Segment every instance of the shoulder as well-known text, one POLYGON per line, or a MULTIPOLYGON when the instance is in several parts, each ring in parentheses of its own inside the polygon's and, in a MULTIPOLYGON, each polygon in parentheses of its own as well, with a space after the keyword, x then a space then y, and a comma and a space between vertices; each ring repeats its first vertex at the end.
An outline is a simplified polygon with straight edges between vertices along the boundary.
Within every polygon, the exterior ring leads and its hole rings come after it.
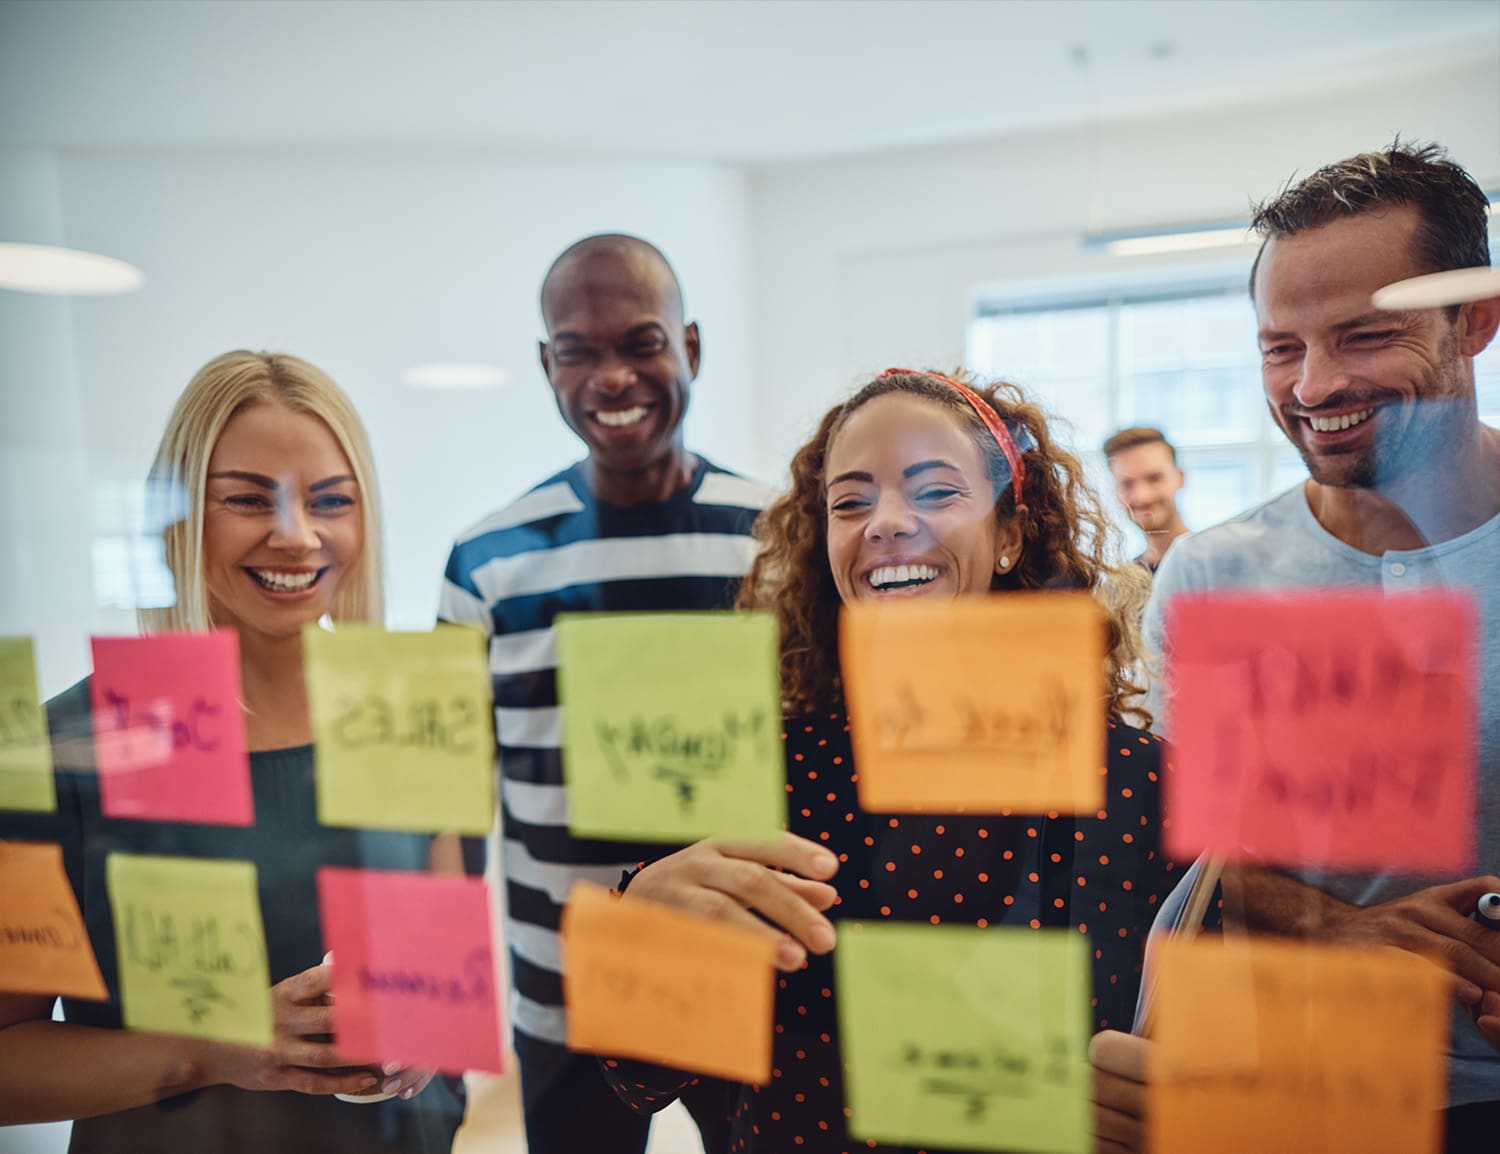
POLYGON ((1142 773, 1156 769, 1160 764, 1164 755, 1165 743, 1159 735, 1133 726, 1121 721, 1108 721, 1106 729, 1105 739, 1107 743, 1106 760, 1111 773, 1119 769, 1142 773))
POLYGON ((496 534, 503 534, 505 530, 531 525, 581 511, 587 506, 576 491, 572 479, 578 467, 576 463, 538 483, 507 505, 466 528, 456 538, 455 549, 474 547, 487 541, 494 542, 496 534))
POLYGON ((720 506, 757 513, 764 509, 776 496, 775 490, 769 486, 721 467, 699 454, 704 467, 703 477, 693 493, 693 504, 700 506, 720 506))
POLYGON ((1152 601, 1154 608, 1176 593, 1209 591, 1217 588, 1264 585, 1274 571, 1290 558, 1306 558, 1306 551, 1299 547, 1298 537, 1305 538, 1313 522, 1301 485, 1297 486, 1224 522, 1192 534, 1173 545, 1155 574, 1152 601))

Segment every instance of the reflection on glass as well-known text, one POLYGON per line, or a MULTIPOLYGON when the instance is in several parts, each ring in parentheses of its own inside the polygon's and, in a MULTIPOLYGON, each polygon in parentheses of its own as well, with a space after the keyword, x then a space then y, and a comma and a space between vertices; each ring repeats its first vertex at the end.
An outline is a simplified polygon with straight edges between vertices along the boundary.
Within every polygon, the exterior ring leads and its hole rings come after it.
POLYGON ((983 375, 1016 381, 1041 402, 1048 412, 1061 418, 1064 424, 1056 430, 1064 444, 1080 452, 1095 449, 1110 434, 1113 418, 1110 397, 1110 322, 1108 306, 1011 313, 977 318, 970 330, 970 366, 983 375))
POLYGON ((1257 483, 1255 461, 1249 454, 1211 455, 1184 452, 1179 454, 1179 463, 1186 476, 1186 483, 1178 495, 1178 507, 1185 521, 1191 527, 1202 528, 1221 522, 1245 510, 1257 497, 1257 483))

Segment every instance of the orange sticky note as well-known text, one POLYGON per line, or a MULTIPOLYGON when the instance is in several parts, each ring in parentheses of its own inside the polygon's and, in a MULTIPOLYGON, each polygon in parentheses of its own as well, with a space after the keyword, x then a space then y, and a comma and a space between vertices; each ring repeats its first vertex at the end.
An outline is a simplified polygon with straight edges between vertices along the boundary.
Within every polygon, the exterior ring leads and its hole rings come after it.
POLYGON ((841 665, 857 765, 861 806, 871 812, 1095 812, 1104 802, 1104 618, 1099 604, 1088 593, 1049 593, 959 598, 949 602, 845 606, 840 625, 841 665))
POLYGON ((65 872, 60 845, 0 841, 0 917, 0 989, 13 992, 64 996, 100 1001, 109 999, 77 902, 65 872))
POLYGON ((762 934, 639 899, 619 899, 600 887, 581 882, 573 887, 561 918, 564 990, 568 1019, 567 1046, 572 1049, 646 1060, 736 1081, 765 1084, 771 1073, 775 944, 762 934))
POLYGON ((1450 1018, 1451 980, 1442 969, 1415 954, 1265 938, 1163 939, 1153 953, 1160 973, 1148 1095, 1152 1154, 1319 1154, 1340 1149, 1372 1154, 1435 1154, 1441 1145, 1440 1112, 1446 1103, 1446 1048, 1450 1018))
POLYGON ((1169 604, 1167 676, 1177 771, 1165 779, 1168 853, 1181 860, 1204 851, 1273 864, 1401 871, 1426 875, 1466 873, 1474 862, 1476 623, 1472 599, 1443 589, 1390 596, 1360 589, 1277 596, 1241 593, 1179 596, 1169 604))

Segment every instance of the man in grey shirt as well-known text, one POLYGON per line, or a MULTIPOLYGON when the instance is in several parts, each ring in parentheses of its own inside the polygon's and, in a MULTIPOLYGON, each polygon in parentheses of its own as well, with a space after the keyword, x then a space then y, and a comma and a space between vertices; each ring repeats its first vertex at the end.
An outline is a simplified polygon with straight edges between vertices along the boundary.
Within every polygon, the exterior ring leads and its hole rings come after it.
MULTIPOLYGON (((1412 950, 1445 959, 1456 974, 1446 1148, 1450 1153, 1500 1150, 1500 934, 1470 919, 1479 895, 1500 886, 1500 774, 1500 432, 1479 421, 1472 361, 1500 327, 1500 299, 1409 311, 1378 311, 1370 300, 1377 288, 1421 274, 1489 264, 1487 199, 1470 176, 1436 148, 1397 145, 1322 168, 1260 208, 1254 224, 1265 240, 1251 275, 1267 401, 1278 425, 1303 456, 1311 478, 1294 490, 1177 544, 1159 569, 1146 621, 1147 640, 1158 652, 1171 648, 1163 627, 1166 607, 1178 593, 1350 586, 1394 593, 1431 586, 1468 590, 1476 598, 1480 623, 1476 817, 1479 877, 1443 884, 1399 874, 1287 873, 1238 867, 1225 874, 1225 904, 1251 931, 1412 950)), ((1158 930, 1180 919, 1186 878, 1158 916, 1158 930)))

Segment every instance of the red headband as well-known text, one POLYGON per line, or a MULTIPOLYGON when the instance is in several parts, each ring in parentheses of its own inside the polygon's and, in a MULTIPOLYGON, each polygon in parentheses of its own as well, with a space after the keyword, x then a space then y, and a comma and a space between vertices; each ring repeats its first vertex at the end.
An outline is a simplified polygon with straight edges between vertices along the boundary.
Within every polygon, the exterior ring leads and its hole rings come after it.
POLYGON ((923 376, 940 381, 952 387, 967 402, 995 439, 1010 468, 1013 494, 1017 505, 1021 504, 1025 470, 1022 455, 1011 433, 990 405, 976 392, 955 380, 937 373, 910 369, 893 367, 885 370, 877 379, 900 374, 923 376))

